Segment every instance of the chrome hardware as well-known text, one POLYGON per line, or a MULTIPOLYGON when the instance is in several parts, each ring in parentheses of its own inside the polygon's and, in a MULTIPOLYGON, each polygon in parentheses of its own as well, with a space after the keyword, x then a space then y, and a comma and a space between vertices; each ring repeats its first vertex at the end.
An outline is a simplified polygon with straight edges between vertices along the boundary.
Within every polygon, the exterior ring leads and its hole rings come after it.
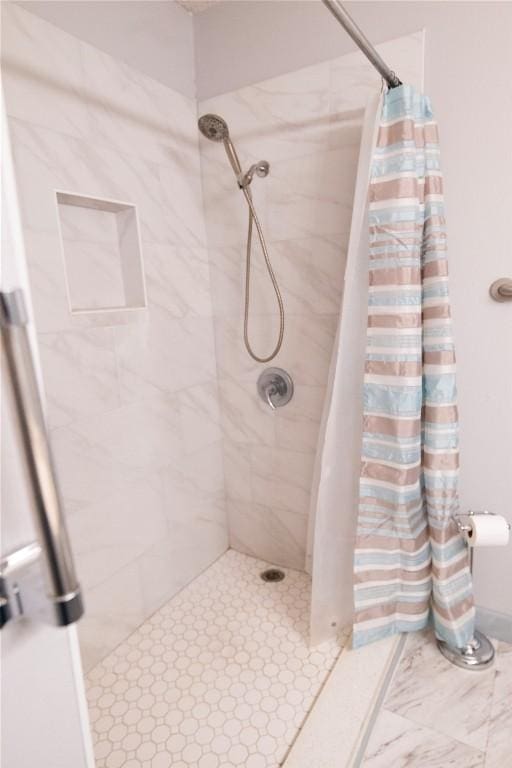
POLYGON ((270 169, 269 162, 262 160, 255 164, 244 174, 235 148, 229 134, 229 128, 225 120, 216 114, 209 113, 200 117, 198 121, 199 130, 207 139, 217 142, 222 142, 230 164, 234 172, 239 188, 243 193, 248 206, 249 212, 246 247, 245 293, 244 310, 244 343, 248 353, 254 360, 260 363, 267 363, 274 359, 280 351, 284 337, 285 319, 284 305, 281 293, 270 258, 262 228, 253 200, 249 186, 255 173, 262 178, 268 175, 270 169), (279 311, 279 326, 278 337, 274 348, 271 353, 265 356, 260 356, 254 352, 249 337, 249 315, 252 246, 253 227, 256 229, 268 275, 274 290, 279 311))
POLYGON ((512 301, 512 279, 508 278, 500 278, 492 283, 489 289, 489 293, 494 300, 500 302, 512 301))
POLYGON ((443 641, 437 640, 438 647, 443 656, 454 665, 467 670, 480 671, 487 669, 492 665, 495 657, 495 650, 489 639, 482 633, 478 630, 475 630, 474 635, 470 642, 464 648, 453 648, 443 641))
POLYGON ((1 609, 0 629, 9 620, 24 616, 40 619, 46 621, 51 620, 50 604, 46 598, 44 581, 41 571, 41 548, 38 543, 33 542, 11 553, 3 558, 0 563, 1 599, 1 609))
MULTIPOLYGON (((79 619, 83 612, 80 588, 76 577, 72 555, 62 510, 46 429, 37 379, 27 329, 28 318, 21 289, 6 293, 0 291, 0 326, 2 342, 2 352, 12 397, 13 410, 17 424, 32 503, 32 512, 39 542, 10 555, 2 563, 2 591, 0 605, 6 617, 28 612, 16 610, 21 594, 19 588, 10 587, 9 574, 20 568, 26 574, 33 574, 40 561, 45 572, 46 596, 52 606, 53 620, 57 625, 67 625, 79 619), (41 557, 35 552, 39 545, 41 557)), ((28 594, 34 588, 37 592, 36 577, 23 578, 28 587, 22 601, 28 605, 31 601, 28 594)))
MULTIPOLYGON (((459 513, 454 515, 454 519, 460 533, 463 534, 468 534, 470 538, 473 527, 471 523, 471 518, 477 515, 496 515, 488 510, 470 510, 466 513, 459 513)), ((474 547, 469 547, 470 570, 473 570, 474 547)), ((511 524, 507 523, 508 530, 511 530, 511 524)))
POLYGON ((292 398, 294 389, 292 380, 289 374, 282 369, 271 367, 264 370, 258 378, 257 387, 260 397, 264 401, 274 410, 287 404, 292 398))
MULTIPOLYGON (((443 640, 437 639, 437 646, 442 655, 453 664, 466 670, 483 671, 491 666, 495 657, 495 649, 491 642, 483 633, 475 629, 473 637, 467 645, 461 648, 454 648, 443 640)), ((477 515, 490 515, 495 514, 486 510, 477 511, 471 510, 466 513, 454 514, 454 520, 461 534, 470 533, 473 529, 470 520, 477 515)), ((468 546, 470 571, 473 572, 474 548, 468 546)))
POLYGON ((29 567, 38 560, 41 554, 41 546, 36 542, 32 542, 3 557, 0 563, 0 573, 3 578, 8 578, 25 568, 29 567))
POLYGON ((394 71, 387 66, 379 54, 339 0, 321 0, 368 59, 381 75, 391 89, 402 85, 402 83, 394 71))
POLYGON ((262 160, 250 166, 246 173, 240 173, 237 178, 239 186, 241 189, 248 187, 251 183, 255 174, 260 178, 265 178, 270 173, 270 166, 268 162, 264 160, 262 160))

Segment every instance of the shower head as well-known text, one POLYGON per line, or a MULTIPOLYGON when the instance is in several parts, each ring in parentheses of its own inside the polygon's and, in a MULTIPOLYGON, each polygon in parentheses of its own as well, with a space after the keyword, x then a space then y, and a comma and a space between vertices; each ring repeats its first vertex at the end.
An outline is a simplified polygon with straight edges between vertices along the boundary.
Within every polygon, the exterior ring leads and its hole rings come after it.
POLYGON ((205 114, 199 118, 198 123, 199 130, 207 139, 218 142, 229 140, 229 132, 227 124, 220 116, 213 114, 205 114))
POLYGON ((230 139, 228 126, 225 120, 219 116, 214 114, 205 114, 199 118, 198 123, 199 130, 207 139, 217 142, 223 142, 226 153, 236 177, 238 178, 242 171, 239 159, 233 144, 230 139))

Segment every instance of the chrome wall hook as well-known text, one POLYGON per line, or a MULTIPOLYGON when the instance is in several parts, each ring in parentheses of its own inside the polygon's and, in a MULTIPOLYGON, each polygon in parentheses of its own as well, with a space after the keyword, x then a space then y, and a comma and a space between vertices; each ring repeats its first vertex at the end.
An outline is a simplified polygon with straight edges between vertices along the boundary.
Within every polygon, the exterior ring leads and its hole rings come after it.
POLYGON ((501 278, 494 281, 491 285, 489 289, 490 296, 497 302, 503 302, 512 301, 512 278, 501 278))

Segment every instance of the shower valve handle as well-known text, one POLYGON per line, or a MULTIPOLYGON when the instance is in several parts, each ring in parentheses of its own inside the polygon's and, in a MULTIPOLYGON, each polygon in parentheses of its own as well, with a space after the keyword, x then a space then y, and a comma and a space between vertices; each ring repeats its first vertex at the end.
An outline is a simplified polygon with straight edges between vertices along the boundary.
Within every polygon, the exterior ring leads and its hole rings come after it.
POLYGON ((265 389, 265 394, 268 405, 274 410, 276 410, 276 406, 273 401, 273 397, 278 391, 275 385, 273 383, 265 389))

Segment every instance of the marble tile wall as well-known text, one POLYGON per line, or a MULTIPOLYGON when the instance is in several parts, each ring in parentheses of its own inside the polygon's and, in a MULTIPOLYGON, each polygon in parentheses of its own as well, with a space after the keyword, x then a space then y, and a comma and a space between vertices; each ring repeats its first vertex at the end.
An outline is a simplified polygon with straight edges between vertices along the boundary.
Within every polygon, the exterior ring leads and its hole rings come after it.
MULTIPOLYGON (((199 114, 218 113, 226 120, 244 168, 262 158, 270 162, 270 175, 265 179, 255 178, 251 188, 284 299, 286 323, 283 348, 271 364, 285 368, 294 379, 295 395, 286 407, 273 412, 256 397, 256 381, 264 365, 253 362, 243 346, 243 292, 247 211, 221 144, 200 139, 205 214, 209 253, 222 423, 230 543, 236 549, 293 568, 304 569, 311 480, 333 342, 339 316, 363 114, 368 95, 381 87, 379 77, 359 52, 252 85, 199 103, 199 114)), ((270 353, 278 333, 278 317, 275 298, 258 245, 255 239, 251 295, 250 339, 259 356, 270 353)), ((408 81, 422 86, 423 34, 417 33, 380 45, 382 56, 408 81)))
MULTIPOLYGON (((79 626, 86 668, 97 662, 155 610, 220 555, 227 547, 223 460, 208 261, 204 229, 195 101, 167 88, 18 7, 2 3, 3 75, 48 405, 49 428, 79 573, 85 592, 86 616, 79 626), (145 309, 73 314, 69 307, 58 226, 55 190, 135 204, 138 213, 148 305, 145 309)), ((101 275, 101 261, 95 262, 95 275, 101 275)))

